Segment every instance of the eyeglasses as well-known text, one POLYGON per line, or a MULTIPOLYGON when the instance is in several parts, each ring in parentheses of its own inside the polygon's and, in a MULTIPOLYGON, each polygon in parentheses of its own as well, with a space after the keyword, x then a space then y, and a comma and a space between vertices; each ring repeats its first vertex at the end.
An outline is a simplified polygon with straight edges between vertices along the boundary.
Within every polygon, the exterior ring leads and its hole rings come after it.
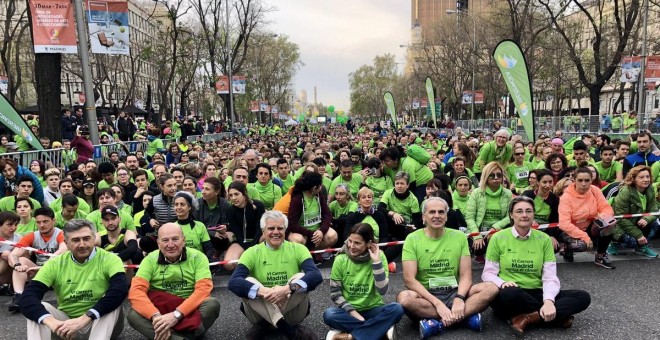
POLYGON ((530 176, 529 175, 528 180, 535 180, 538 178, 534 176, 530 176))
POLYGON ((127 173, 118 173, 118 176, 126 176, 129 174, 127 173))
POLYGON ((488 178, 491 179, 498 179, 503 178, 503 174, 501 173, 492 173, 488 175, 488 178))

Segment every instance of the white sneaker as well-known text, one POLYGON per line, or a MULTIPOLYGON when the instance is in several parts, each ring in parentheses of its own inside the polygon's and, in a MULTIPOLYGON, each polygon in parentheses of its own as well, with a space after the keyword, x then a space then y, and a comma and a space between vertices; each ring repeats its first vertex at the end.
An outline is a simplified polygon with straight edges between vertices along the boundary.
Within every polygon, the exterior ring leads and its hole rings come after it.
POLYGON ((394 326, 393 326, 389 328, 386 334, 386 339, 390 340, 394 340, 395 338, 395 330, 394 326))
POLYGON ((325 339, 328 340, 332 340, 335 335, 339 333, 340 333, 340 331, 332 329, 327 333, 327 335, 325 339))

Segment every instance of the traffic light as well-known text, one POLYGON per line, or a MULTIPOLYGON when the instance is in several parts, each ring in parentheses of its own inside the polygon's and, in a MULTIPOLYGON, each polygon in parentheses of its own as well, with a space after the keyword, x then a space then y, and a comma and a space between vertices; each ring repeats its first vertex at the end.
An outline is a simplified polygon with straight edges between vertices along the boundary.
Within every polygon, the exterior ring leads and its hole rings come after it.
POLYGON ((457 5, 457 11, 459 12, 463 12, 463 11, 467 12, 468 10, 468 0, 457 0, 456 7, 457 5))

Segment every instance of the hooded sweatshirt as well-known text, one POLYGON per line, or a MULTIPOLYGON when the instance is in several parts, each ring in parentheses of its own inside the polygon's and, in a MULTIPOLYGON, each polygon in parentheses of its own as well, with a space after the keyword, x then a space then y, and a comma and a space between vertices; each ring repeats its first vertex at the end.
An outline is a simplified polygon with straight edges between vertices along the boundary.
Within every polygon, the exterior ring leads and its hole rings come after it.
POLYGON ((600 189, 595 186, 591 185, 589 190, 584 194, 580 194, 576 191, 575 184, 571 184, 560 198, 559 209, 559 228, 569 236, 575 239, 580 239, 586 242, 591 239, 585 231, 590 224, 600 216, 614 216, 613 210, 605 198, 600 189))

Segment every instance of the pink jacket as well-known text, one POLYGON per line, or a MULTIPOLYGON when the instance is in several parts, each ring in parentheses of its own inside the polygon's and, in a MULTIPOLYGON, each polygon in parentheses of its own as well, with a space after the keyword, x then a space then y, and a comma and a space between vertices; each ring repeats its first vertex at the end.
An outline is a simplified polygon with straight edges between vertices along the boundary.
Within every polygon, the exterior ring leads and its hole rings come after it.
POLYGON ((589 190, 583 195, 578 194, 575 188, 575 184, 571 184, 564 192, 560 199, 558 211, 559 215, 559 228, 573 238, 582 240, 586 242, 590 239, 588 235, 585 231, 590 224, 600 216, 614 216, 613 210, 598 187, 592 185, 589 190))

